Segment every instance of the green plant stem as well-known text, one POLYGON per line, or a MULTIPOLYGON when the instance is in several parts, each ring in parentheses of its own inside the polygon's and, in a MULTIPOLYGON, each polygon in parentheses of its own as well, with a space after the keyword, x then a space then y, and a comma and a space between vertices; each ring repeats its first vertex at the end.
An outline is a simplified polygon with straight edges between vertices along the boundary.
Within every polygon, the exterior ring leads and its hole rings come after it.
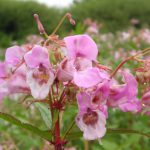
POLYGON ((63 139, 65 139, 75 124, 75 120, 73 120, 71 124, 65 133, 63 137, 63 139))
POLYGON ((142 135, 147 137, 150 138, 150 134, 145 133, 138 131, 130 129, 118 128, 119 129, 108 128, 107 131, 107 133, 112 134, 110 133, 115 134, 113 133, 118 134, 133 134, 131 133, 135 134, 142 135))
POLYGON ((54 30, 51 35, 54 35, 58 30, 64 21, 67 16, 67 12, 62 18, 54 30))

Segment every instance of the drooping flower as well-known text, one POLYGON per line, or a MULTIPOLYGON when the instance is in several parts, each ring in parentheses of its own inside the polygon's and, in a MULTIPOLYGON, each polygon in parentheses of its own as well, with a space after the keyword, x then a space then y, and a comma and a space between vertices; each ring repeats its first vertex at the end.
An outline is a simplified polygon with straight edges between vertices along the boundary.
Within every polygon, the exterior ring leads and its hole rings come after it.
POLYGON ((131 109, 134 111, 137 111, 136 108, 138 109, 137 102, 137 98, 136 98, 138 90, 138 84, 134 76, 130 73, 124 71, 123 73, 122 71, 123 78, 124 76, 125 83, 121 85, 119 85, 113 84, 111 88, 110 89, 110 95, 108 101, 108 105, 114 107, 118 107, 124 111, 128 109, 122 109, 123 107, 124 105, 124 107, 130 105, 132 105, 132 108, 135 108, 135 110, 131 109), (136 106, 133 106, 134 105, 136 106))
POLYGON ((101 138, 105 135, 106 129, 105 125, 106 123, 106 118, 104 114, 98 109, 92 105, 91 98, 87 93, 83 92, 77 94, 77 98, 79 110, 79 112, 76 118, 76 122, 81 131, 83 131, 83 137, 88 140, 93 140, 101 138))
POLYGON ((32 50, 25 54, 24 58, 25 60, 25 62, 29 69, 27 75, 27 82, 30 87, 32 96, 36 99, 45 99, 48 94, 52 84, 54 80, 54 74, 53 72, 50 64, 48 50, 45 48, 37 45, 33 47, 32 50))

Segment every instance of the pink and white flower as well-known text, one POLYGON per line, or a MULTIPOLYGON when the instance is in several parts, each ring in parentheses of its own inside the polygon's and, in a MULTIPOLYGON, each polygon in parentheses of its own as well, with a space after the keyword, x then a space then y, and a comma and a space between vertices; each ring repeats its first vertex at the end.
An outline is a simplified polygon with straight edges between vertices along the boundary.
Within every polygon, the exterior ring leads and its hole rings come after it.
POLYGON ((77 94, 77 99, 79 110, 79 112, 76 118, 76 122, 81 131, 83 131, 83 137, 88 140, 93 140, 101 138, 105 135, 106 131, 106 126, 105 128, 106 122, 106 118, 104 114, 98 109, 92 105, 91 96, 84 92, 80 92, 82 93, 77 94))
POLYGON ((87 35, 77 35, 73 36, 70 36, 65 38, 64 40, 66 44, 67 50, 67 57, 60 65, 59 70, 58 68, 58 73, 57 75, 59 80, 64 81, 62 82, 73 80, 76 85, 80 87, 87 88, 91 87, 101 82, 102 82, 103 79, 108 78, 108 77, 104 71, 101 71, 97 68, 92 66, 92 61, 96 61, 96 58, 98 54, 98 50, 95 42, 87 35))
POLYGON ((52 84, 54 80, 54 74, 52 70, 49 58, 48 50, 45 48, 37 45, 33 47, 32 50, 25 54, 24 58, 25 60, 25 62, 29 69, 27 73, 27 83, 29 86, 30 87, 32 96, 36 99, 44 99, 46 98, 48 94, 52 84))

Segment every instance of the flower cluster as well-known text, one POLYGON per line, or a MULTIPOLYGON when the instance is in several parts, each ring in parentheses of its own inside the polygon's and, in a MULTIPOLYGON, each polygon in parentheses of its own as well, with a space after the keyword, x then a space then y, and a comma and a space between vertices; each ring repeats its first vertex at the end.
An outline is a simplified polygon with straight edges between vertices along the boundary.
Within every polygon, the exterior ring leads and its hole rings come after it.
MULTIPOLYGON (((40 102, 48 99, 51 97, 50 107, 51 111, 54 109, 58 109, 59 111, 63 111, 69 100, 74 98, 71 93, 75 93, 78 107, 78 113, 75 120, 77 125, 83 133, 84 138, 88 140, 93 140, 101 138, 106 134, 106 120, 108 117, 108 108, 117 108, 124 112, 128 112, 139 113, 144 111, 145 114, 150 115, 149 106, 150 108, 149 71, 149 65, 148 61, 143 61, 145 67, 137 69, 137 79, 130 72, 123 70, 118 72, 123 79, 122 85, 114 76, 120 68, 125 62, 124 62, 112 73, 111 69, 98 63, 97 59, 98 53, 98 49, 96 43, 91 38, 91 37, 85 34, 86 35, 77 35, 65 37, 64 40, 60 40, 57 35, 51 35, 45 42, 38 45, 32 45, 14 46, 7 49, 5 56, 5 61, 0 63, 0 99, 1 99, 12 94, 21 93, 31 95, 33 99, 40 102), (138 84, 141 80, 142 77, 142 83, 148 83, 146 90, 140 101, 138 98, 138 84), (63 88, 63 93, 59 94, 62 90, 63 88), (141 78, 138 78, 139 73, 141 78), (146 76, 141 77, 141 74, 146 76)), ((130 59, 134 59, 136 57, 130 57, 130 59)), ((59 140, 54 142, 60 142, 59 140)))

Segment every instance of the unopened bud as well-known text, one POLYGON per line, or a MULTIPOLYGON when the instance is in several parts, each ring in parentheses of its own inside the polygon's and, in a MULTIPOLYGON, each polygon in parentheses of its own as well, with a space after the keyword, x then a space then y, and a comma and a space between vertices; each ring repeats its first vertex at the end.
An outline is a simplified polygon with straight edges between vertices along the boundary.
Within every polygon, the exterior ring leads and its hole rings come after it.
POLYGON ((38 29, 40 33, 40 34, 44 34, 45 32, 45 30, 39 18, 38 14, 34 14, 34 17, 36 21, 38 28, 38 29))
POLYGON ((77 24, 76 23, 74 19, 73 19, 71 14, 69 13, 66 14, 66 15, 69 20, 69 22, 73 25, 77 24))

